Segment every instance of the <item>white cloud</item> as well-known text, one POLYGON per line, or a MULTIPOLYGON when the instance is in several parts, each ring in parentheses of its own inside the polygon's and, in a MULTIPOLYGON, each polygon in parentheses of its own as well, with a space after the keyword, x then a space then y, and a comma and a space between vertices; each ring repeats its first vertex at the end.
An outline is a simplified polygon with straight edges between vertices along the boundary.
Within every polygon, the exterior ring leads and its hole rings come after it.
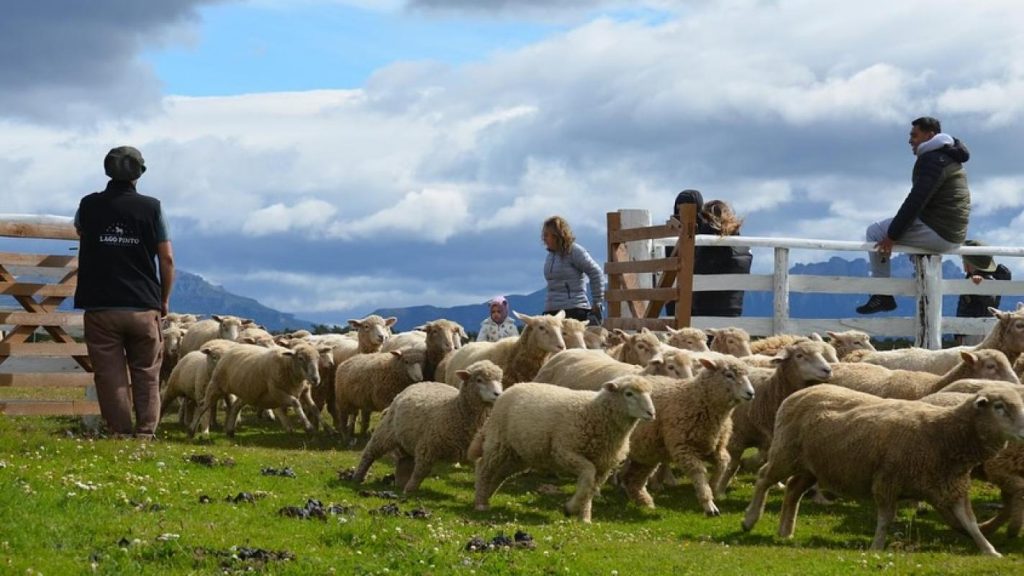
POLYGON ((291 231, 295 231, 309 235, 318 231, 331 220, 336 211, 333 205, 321 200, 313 199, 303 201, 290 207, 280 202, 250 213, 242 228, 244 233, 254 236, 260 236, 291 231))
POLYGON ((344 239, 351 238, 363 238, 376 236, 421 238, 435 242, 442 243, 462 230, 469 221, 470 215, 468 204, 460 192, 453 190, 425 189, 420 191, 410 192, 395 205, 358 220, 333 224, 330 231, 332 236, 344 239))

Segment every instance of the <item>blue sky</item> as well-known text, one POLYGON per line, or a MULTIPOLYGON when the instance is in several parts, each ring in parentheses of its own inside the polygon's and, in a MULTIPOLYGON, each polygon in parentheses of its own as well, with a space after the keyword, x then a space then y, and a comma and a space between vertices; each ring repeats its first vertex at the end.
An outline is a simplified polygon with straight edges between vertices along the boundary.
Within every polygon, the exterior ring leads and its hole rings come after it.
MULTIPOLYGON (((299 317, 337 323, 381 307, 478 303, 498 293, 528 293, 543 287, 539 225, 550 214, 565 215, 596 259, 604 259, 606 213, 622 208, 648 209, 660 221, 680 188, 699 188, 707 198, 726 198, 746 220, 744 235, 860 240, 869 223, 894 214, 908 190, 913 157, 906 143, 910 119, 934 114, 973 151, 967 167, 974 201, 970 234, 991 244, 1020 245, 1024 213, 1024 172, 1019 135, 1024 127, 1024 3, 1014 0, 966 3, 949 0, 866 1, 853 5, 804 0, 639 0, 304 0, 300 1, 98 0, 87 3, 40 0, 10 5, 0 23, 0 176, 6 184, 0 212, 72 214, 81 196, 103 186, 102 155, 113 146, 132 143, 143 151, 149 167, 139 189, 162 200, 182 268, 299 317)), ((770 268, 771 253, 755 252, 755 271, 770 268)))

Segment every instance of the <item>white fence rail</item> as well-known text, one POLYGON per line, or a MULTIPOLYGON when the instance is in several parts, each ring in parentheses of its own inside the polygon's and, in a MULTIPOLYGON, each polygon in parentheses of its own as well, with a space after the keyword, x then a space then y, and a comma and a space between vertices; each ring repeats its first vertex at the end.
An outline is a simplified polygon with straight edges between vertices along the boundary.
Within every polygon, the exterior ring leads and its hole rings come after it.
MULTIPOLYGON (((985 281, 977 285, 966 279, 948 280, 942 278, 942 256, 989 255, 1007 257, 1024 257, 1024 248, 1001 246, 962 247, 944 254, 934 254, 915 248, 896 245, 893 251, 914 255, 916 272, 914 278, 873 278, 840 276, 790 275, 789 256, 793 249, 826 252, 869 252, 874 248, 872 243, 790 238, 752 237, 725 237, 697 235, 697 246, 737 246, 774 249, 773 274, 749 275, 694 275, 693 291, 722 290, 766 291, 773 293, 773 313, 771 317, 742 317, 738 318, 694 317, 691 325, 702 328, 720 327, 727 324, 744 328, 753 335, 763 336, 780 333, 802 333, 858 329, 877 336, 913 336, 918 346, 940 348, 942 333, 977 335, 986 334, 996 320, 992 318, 959 318, 942 316, 942 297, 946 295, 975 294, 984 295, 1024 295, 1024 281, 985 281), (879 317, 865 316, 807 319, 790 317, 790 293, 852 294, 891 294, 897 296, 913 296, 917 298, 916 315, 909 317, 879 317)), ((653 257, 661 257, 663 248, 674 245, 673 239, 636 242, 653 257)), ((637 211, 631 211, 630 227, 650 226, 650 218, 638 217, 637 211)), ((1004 301, 1002 308, 1012 308, 1017 303, 1004 301)), ((852 310, 836 310, 839 315, 852 313, 852 310)))

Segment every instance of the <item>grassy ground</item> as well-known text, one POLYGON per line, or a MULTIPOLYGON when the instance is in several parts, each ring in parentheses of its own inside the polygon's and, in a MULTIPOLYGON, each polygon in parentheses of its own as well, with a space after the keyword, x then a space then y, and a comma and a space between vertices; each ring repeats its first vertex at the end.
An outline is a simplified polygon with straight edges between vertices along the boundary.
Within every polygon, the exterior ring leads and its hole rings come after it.
MULTIPOLYGON (((740 531, 740 517, 751 493, 751 475, 742 475, 736 489, 719 503, 723 516, 708 519, 699 511, 689 482, 655 495, 658 510, 643 510, 627 503, 618 491, 608 486, 595 504, 593 525, 563 519, 559 507, 572 491, 572 479, 527 475, 508 481, 492 500, 492 511, 480 514, 472 509, 472 468, 438 468, 415 498, 394 500, 358 492, 393 490, 381 477, 393 471, 388 461, 376 464, 365 487, 340 479, 337 473, 355 465, 359 450, 343 449, 332 436, 307 437, 283 432, 276 424, 256 422, 248 413, 234 442, 215 429, 211 442, 192 441, 169 418, 155 443, 85 437, 74 419, 0 417, 0 574, 102 574, 233 573, 253 569, 273 574, 759 574, 895 573, 900 574, 1024 574, 1024 543, 996 536, 992 543, 1007 557, 999 561, 979 556, 972 542, 941 524, 933 511, 918 515, 905 507, 883 553, 865 551, 874 528, 872 506, 844 501, 825 508, 805 501, 793 541, 775 538, 780 493, 773 493, 766 516, 750 535, 740 531), (501 532, 510 536, 520 529, 532 535, 537 547, 472 553, 463 548, 474 535, 489 540, 501 532), (310 497, 349 508, 340 514, 307 521, 278 514, 284 506, 303 506, 310 497), (292 468, 295 478, 261 475, 261 467, 292 468), (211 454, 218 462, 210 467, 189 459, 200 454, 211 454), (248 548, 287 553, 288 559, 255 555, 248 548), (241 492, 253 493, 254 503, 225 501, 241 492), (376 511, 397 501, 400 515, 390 516, 376 511), (429 519, 405 516, 418 507, 430 511, 429 519)), ((997 494, 979 487, 975 508, 986 518, 997 494)))

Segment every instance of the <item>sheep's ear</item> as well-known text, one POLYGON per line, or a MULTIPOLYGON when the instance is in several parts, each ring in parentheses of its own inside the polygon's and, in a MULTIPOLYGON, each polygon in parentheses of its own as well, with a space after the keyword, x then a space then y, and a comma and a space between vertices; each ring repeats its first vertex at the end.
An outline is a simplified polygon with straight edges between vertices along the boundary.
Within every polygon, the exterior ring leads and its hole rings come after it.
POLYGON ((436 326, 430 323, 427 323, 413 328, 414 331, 420 331, 429 332, 436 328, 436 326))
POLYGON ((462 337, 468 339, 468 335, 465 330, 460 324, 453 329, 454 332, 458 334, 462 337))
POLYGON ((565 317, 565 311, 563 310, 559 310, 554 316, 557 320, 562 321, 565 317))
POLYGON ((987 407, 990 402, 988 398, 984 396, 978 395, 974 401, 975 408, 982 409, 987 407))
POLYGON ((217 321, 218 322, 222 322, 224 318, 222 316, 218 315, 212 315, 211 317, 212 319, 217 321))
POLYGON ((284 356, 295 356, 295 351, 291 349, 279 349, 279 353, 284 356))
POLYGON ((628 338, 629 335, 622 329, 616 328, 612 330, 612 334, 613 333, 623 338, 628 338))
POLYGON ((397 322, 397 318, 395 317, 389 317, 385 319, 385 326, 390 327, 393 325, 397 322))
POLYGON ((977 362, 978 358, 976 355, 971 352, 967 351, 961 351, 960 354, 961 357, 964 362, 970 365, 974 365, 977 362))
MULTIPOLYGON (((250 319, 241 319, 241 324, 244 326, 249 326, 257 324, 252 320, 250 319)), ((262 329, 264 327, 256 325, 258 326, 255 326, 262 329)))
POLYGON ((317 348, 318 352, 323 353, 331 353, 333 352, 333 348, 329 345, 322 345, 317 348))
POLYGON ((811 341, 822 342, 824 341, 820 335, 816 332, 812 332, 809 337, 811 341))
POLYGON ((705 331, 707 335, 712 336, 712 337, 716 336, 720 329, 710 328, 705 331))
POLYGON ((619 387, 617 383, 613 381, 609 381, 602 385, 602 389, 611 392, 615 392, 619 390, 619 387))
POLYGON ((391 350, 390 353, 393 356, 399 358, 403 355, 402 350, 391 350))
POLYGON ((707 369, 714 370, 718 368, 718 364, 714 359, 706 358, 699 358, 699 361, 703 367, 707 369))
POLYGON ((646 327, 642 327, 640 331, 641 335, 642 334, 650 333, 650 330, 646 327))
POLYGON ((831 339, 835 340, 839 338, 836 332, 831 331, 827 331, 826 333, 831 339))
POLYGON ((665 360, 663 356, 659 355, 652 357, 648 362, 650 364, 661 365, 665 365, 665 360))
POLYGON ((361 320, 349 319, 347 322, 350 326, 357 329, 361 327, 362 327, 363 324, 361 320))
POLYGON ((529 322, 532 318, 532 317, 525 314, 523 314, 517 311, 513 311, 512 314, 519 320, 525 323, 529 323, 529 322))
POLYGON ((676 334, 682 331, 682 329, 676 330, 669 326, 664 327, 668 333, 671 334, 676 334))
POLYGON ((790 356, 790 350, 787 348, 781 348, 772 359, 772 363, 775 364, 781 363, 781 361, 788 359, 790 356), (779 360, 780 362, 775 362, 775 360, 779 360))
POLYGON ((1024 302, 1020 301, 1018 301, 1016 308, 1016 310, 1020 311, 1018 310, 1024 309, 1024 302))
POLYGON ((464 382, 468 381, 470 377, 470 372, 466 370, 457 370, 455 373, 460 380, 464 382))

